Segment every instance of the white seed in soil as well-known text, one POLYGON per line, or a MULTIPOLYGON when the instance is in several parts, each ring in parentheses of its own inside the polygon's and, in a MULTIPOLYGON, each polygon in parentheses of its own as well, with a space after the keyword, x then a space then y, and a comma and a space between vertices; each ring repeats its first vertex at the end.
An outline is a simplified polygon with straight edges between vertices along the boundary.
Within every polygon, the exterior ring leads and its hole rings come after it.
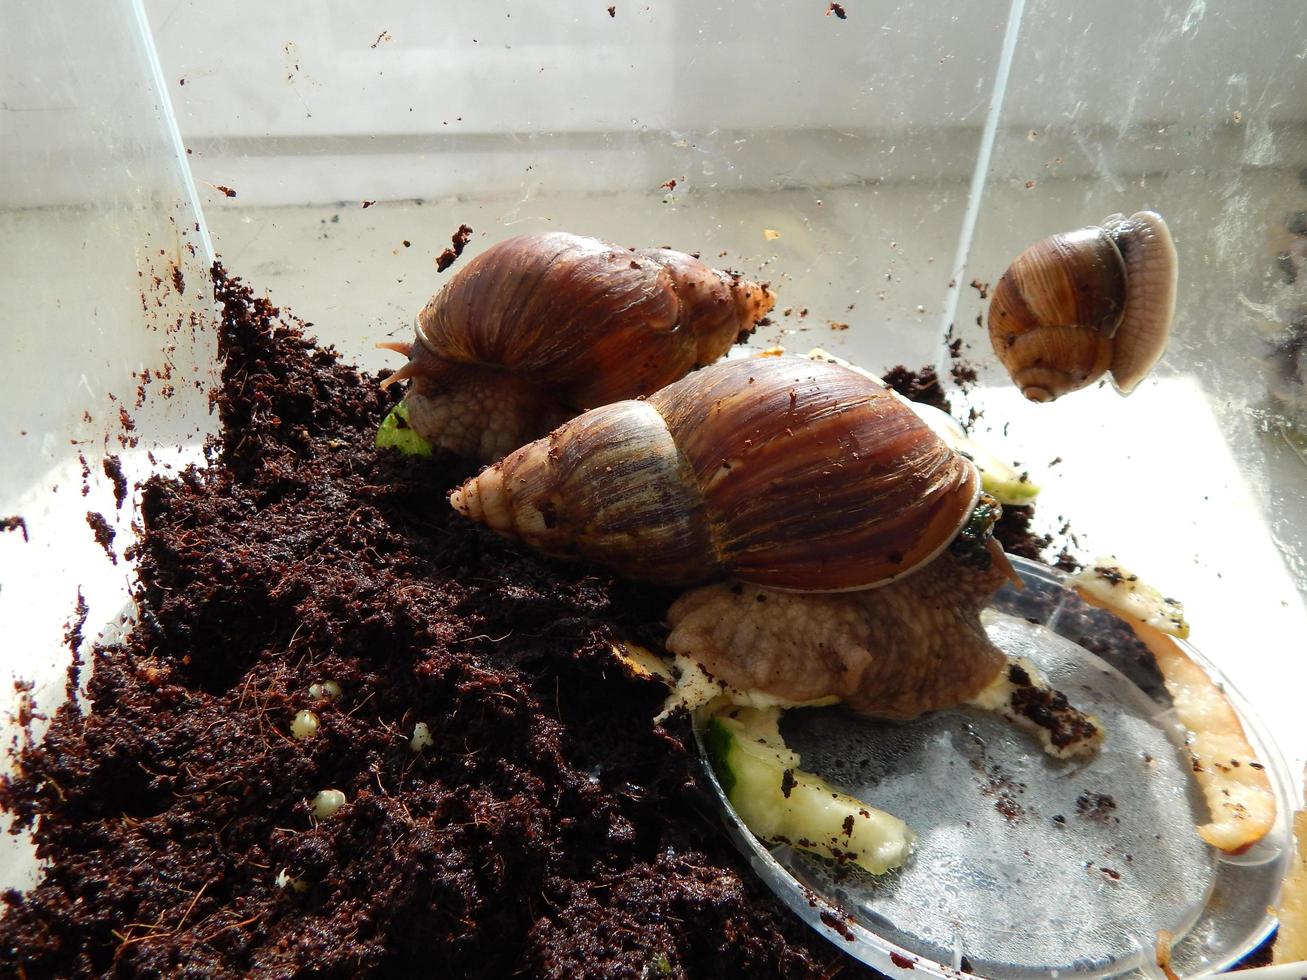
POLYGON ((307 890, 308 884, 300 878, 294 878, 290 876, 287 869, 283 868, 277 875, 274 881, 275 886, 281 889, 288 889, 297 892, 303 892, 307 890))
POLYGON ((333 680, 327 680, 327 681, 315 683, 308 688, 310 698, 319 699, 334 700, 340 697, 342 693, 342 689, 339 683, 333 680))
POLYGON ((335 816, 336 814, 346 802, 345 794, 337 789, 326 789, 319 792, 311 802, 311 813, 314 818, 320 820, 328 820, 335 816))
POLYGON ((319 726, 318 716, 314 712, 307 710, 301 710, 295 716, 291 723, 290 730, 293 737, 298 740, 305 740, 317 734, 319 726))
POLYGON ((410 740, 410 747, 413 752, 419 752, 430 747, 434 744, 434 740, 430 732, 429 726, 424 722, 419 722, 415 724, 412 736, 410 740))

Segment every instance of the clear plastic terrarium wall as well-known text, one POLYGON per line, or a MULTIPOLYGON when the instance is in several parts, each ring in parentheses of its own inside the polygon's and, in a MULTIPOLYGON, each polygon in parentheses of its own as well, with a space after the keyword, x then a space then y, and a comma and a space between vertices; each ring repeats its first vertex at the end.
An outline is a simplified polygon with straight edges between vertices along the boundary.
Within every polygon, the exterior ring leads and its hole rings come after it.
MULTIPOLYGON (((1298 685, 1284 683, 1307 629, 1307 469, 1301 460, 1307 417, 1299 343, 1307 332, 1307 9, 1292 3, 993 3, 651 2, 304 5, 117 0, 83 7, 7 4, 0 62, 0 314, 6 334, 0 516, 22 516, 26 525, 0 535, 5 671, 32 690, 3 686, 11 713, 24 698, 48 714, 65 695, 66 628, 81 595, 88 604, 87 637, 112 626, 127 603, 132 500, 117 507, 103 457, 120 455, 129 481, 194 456, 212 424, 204 395, 215 374, 206 269, 214 248, 229 268, 315 324, 317 334, 369 369, 388 363, 372 344, 409 331, 413 314, 442 281, 432 263, 461 223, 473 226, 472 251, 521 230, 565 229, 631 244, 668 244, 773 282, 779 309, 753 342, 802 352, 819 345, 874 370, 935 364, 957 407, 1043 487, 1037 519, 1082 557, 1111 553, 1187 604, 1196 641, 1263 714, 1296 772, 1307 756, 1298 685), (1174 340, 1154 374, 1128 400, 1101 386, 1044 406, 1025 402, 996 363, 981 325, 982 291, 1021 249, 1042 236, 1147 207, 1168 217, 1181 255, 1180 294, 1174 340), (960 389, 951 379, 953 340, 979 380, 960 389), (96 543, 86 513, 103 513, 118 535, 106 550, 96 543)), ((30 881, 31 854, 7 838, 6 886, 30 881)))

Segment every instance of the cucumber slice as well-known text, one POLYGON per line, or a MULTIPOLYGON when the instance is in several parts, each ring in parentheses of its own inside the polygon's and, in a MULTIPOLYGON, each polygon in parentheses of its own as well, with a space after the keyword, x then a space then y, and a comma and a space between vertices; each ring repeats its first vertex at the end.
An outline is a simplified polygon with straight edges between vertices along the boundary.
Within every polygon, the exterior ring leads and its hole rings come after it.
POLYGON ((902 820, 839 791, 818 776, 798 769, 799 757, 785 746, 778 729, 779 708, 738 708, 711 718, 707 735, 710 756, 722 788, 745 825, 759 838, 780 841, 835 861, 854 863, 875 875, 901 866, 911 853, 916 836, 902 820))
POLYGON ((409 424, 406 402, 401 401, 386 415, 378 429, 375 441, 376 448, 391 448, 408 455, 429 456, 434 452, 432 445, 415 431, 409 424))

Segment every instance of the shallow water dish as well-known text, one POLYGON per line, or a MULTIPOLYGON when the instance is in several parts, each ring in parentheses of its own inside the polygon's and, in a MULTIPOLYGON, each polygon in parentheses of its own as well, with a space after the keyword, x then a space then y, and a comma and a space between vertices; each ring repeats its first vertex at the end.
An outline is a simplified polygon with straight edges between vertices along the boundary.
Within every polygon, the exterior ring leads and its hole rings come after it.
POLYGON ((1272 906, 1292 850, 1284 815, 1291 810, 1287 766, 1243 701, 1208 662, 1186 645, 1186 651, 1225 688, 1272 783, 1281 815, 1268 837, 1240 856, 1223 855, 1202 842, 1193 829, 1208 818, 1183 739, 1164 691, 1134 680, 1057 632, 1067 594, 1060 574, 1034 562, 1013 559, 1027 589, 1004 589, 995 600, 989 635, 1005 652, 1031 658, 1076 705, 1101 717, 1109 736, 1101 752, 1088 760, 1057 761, 1045 755, 1033 740, 996 716, 965 709, 937 712, 905 725, 874 721, 831 708, 788 712, 781 732, 809 771, 907 821, 919 836, 916 851, 902 870, 877 878, 784 846, 766 846, 747 832, 707 767, 734 839, 772 890, 807 922, 858 959, 890 975, 956 977, 958 972, 1015 978, 1151 976, 1159 931, 1176 936, 1171 965, 1182 975, 1222 969, 1255 947, 1273 928, 1272 906))

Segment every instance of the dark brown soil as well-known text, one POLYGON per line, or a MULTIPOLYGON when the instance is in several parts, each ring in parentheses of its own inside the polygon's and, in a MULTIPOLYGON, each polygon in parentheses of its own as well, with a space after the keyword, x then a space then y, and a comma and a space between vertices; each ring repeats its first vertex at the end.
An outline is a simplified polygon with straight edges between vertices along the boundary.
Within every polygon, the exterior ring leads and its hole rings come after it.
POLYGON ((473 229, 465 224, 461 224, 451 238, 451 246, 443 250, 436 260, 437 271, 442 272, 449 268, 460 257, 473 233, 473 229))
POLYGON ((121 460, 119 456, 111 454, 105 457, 102 463, 103 470, 112 483, 116 507, 121 508, 126 499, 128 490, 126 477, 122 469, 121 460))
POLYGON ((1067 548, 1065 542, 1070 536, 1070 528, 1068 524, 1060 530, 1060 538, 1050 534, 1037 534, 1031 528, 1036 505, 1003 505, 1001 518, 994 526, 993 533, 1008 553, 1042 562, 1069 572, 1078 571, 1082 566, 1067 548))
POLYGON ((885 384, 904 397, 910 400, 927 404, 946 412, 950 411, 948 403, 934 368, 927 366, 915 371, 900 365, 891 368, 882 376, 885 384))
POLYGON ((94 538, 112 562, 117 564, 117 557, 113 549, 113 543, 116 533, 102 514, 94 511, 88 511, 86 517, 87 524, 91 528, 94 538))
POLYGON ((144 530, 132 549, 139 561, 139 625, 122 644, 94 649, 88 715, 71 702, 60 709, 43 744, 24 753, 19 773, 0 787, 0 802, 34 833, 47 871, 29 894, 8 893, 0 934, 0 973, 11 976, 631 977, 822 977, 871 975, 777 904, 727 840, 704 785, 686 723, 650 724, 664 693, 655 683, 628 678, 606 652, 611 635, 657 641, 668 595, 532 556, 455 516, 443 498, 471 469, 449 458, 405 459, 372 449, 373 432, 391 400, 375 384, 302 336, 290 320, 219 270, 217 296, 223 302, 221 432, 208 468, 142 487, 144 530), (333 819, 314 821, 308 802, 325 787, 341 790, 348 801, 333 819), (303 709, 318 715, 319 733, 304 742, 289 737, 290 721, 303 709), (418 721, 428 725, 434 745, 414 753, 409 740, 418 721), (312 696, 309 686, 331 679, 342 688, 337 700, 312 696))
POLYGON ((1109 795, 1098 793, 1084 792, 1076 800, 1077 815, 1087 820, 1104 823, 1113 818, 1112 811, 1116 809, 1116 801, 1109 795))
POLYGON ((960 337, 947 344, 951 359, 950 372, 951 376, 960 389, 964 391, 969 390, 978 381, 978 374, 974 366, 963 357, 962 350, 963 342, 960 337))

